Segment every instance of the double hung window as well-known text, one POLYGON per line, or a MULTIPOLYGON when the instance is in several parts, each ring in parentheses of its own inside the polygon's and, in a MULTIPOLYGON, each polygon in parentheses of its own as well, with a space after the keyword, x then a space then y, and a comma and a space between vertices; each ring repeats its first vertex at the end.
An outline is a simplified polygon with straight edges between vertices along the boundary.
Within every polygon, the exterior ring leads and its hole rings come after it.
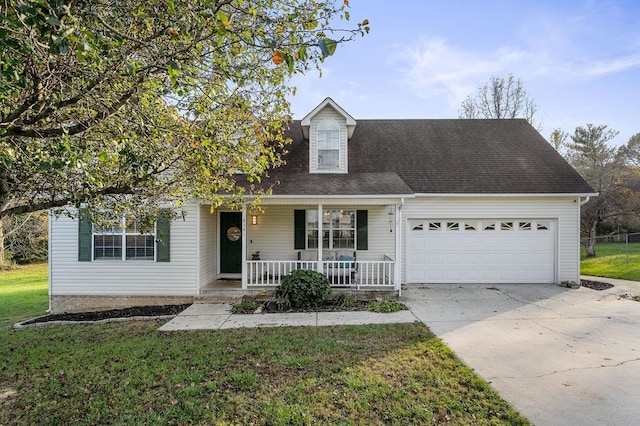
MULTIPOLYGON (((322 222, 322 245, 323 249, 354 249, 356 246, 355 242, 356 228, 356 210, 327 210, 323 211, 322 222)), ((307 210, 307 248, 311 249, 318 248, 319 231, 318 222, 318 210, 307 210)))
POLYGON ((318 124, 317 134, 318 158, 318 169, 339 169, 340 153, 340 127, 338 123, 332 120, 324 120, 318 124))
POLYGON ((154 260, 156 248, 155 228, 146 232, 142 232, 139 221, 134 219, 127 219, 117 220, 117 219, 103 225, 103 227, 94 226, 93 233, 93 256, 94 260, 104 259, 121 260, 154 260))

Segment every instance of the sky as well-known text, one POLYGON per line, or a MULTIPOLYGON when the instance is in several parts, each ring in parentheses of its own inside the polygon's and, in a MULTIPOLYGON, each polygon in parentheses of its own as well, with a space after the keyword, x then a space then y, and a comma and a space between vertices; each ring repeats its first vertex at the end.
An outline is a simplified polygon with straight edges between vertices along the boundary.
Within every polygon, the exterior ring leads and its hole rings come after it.
POLYGON ((542 121, 540 132, 547 139, 553 129, 558 127, 572 135, 576 127, 588 124, 604 125, 621 133, 610 143, 621 146, 640 130, 640 1, 506 0, 395 0, 350 0, 351 25, 366 19, 370 20, 371 34, 339 46, 334 55, 325 61, 321 79, 316 70, 293 78, 292 83, 298 89, 292 100, 293 118, 301 119, 324 99, 329 96, 356 119, 389 118, 458 118, 461 103, 493 76, 506 77, 510 74, 521 79, 528 95, 539 107, 535 118, 542 121))

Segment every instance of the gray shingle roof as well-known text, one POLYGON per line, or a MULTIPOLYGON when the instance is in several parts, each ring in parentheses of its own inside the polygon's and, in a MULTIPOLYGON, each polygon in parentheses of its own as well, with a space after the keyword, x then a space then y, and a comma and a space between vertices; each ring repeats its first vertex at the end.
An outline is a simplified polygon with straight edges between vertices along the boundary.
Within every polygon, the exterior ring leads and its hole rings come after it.
POLYGON ((435 120, 358 120, 353 137, 348 141, 349 173, 345 175, 333 174, 309 174, 308 140, 304 139, 299 120, 292 123, 289 134, 294 143, 287 146, 286 165, 271 172, 270 183, 280 182, 274 186, 273 193, 283 195, 304 195, 407 194, 411 193, 454 194, 582 194, 595 192, 582 178, 544 139, 538 132, 523 119, 493 120, 439 119, 435 120))

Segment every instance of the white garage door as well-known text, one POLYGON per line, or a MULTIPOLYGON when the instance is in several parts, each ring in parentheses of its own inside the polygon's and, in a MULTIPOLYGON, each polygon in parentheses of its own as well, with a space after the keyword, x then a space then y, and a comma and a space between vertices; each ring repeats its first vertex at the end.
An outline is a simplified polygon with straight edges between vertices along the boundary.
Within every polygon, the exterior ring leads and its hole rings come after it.
POLYGON ((409 219, 406 242, 407 248, 407 283, 551 283, 555 281, 555 273, 556 221, 547 219, 464 219, 409 219))

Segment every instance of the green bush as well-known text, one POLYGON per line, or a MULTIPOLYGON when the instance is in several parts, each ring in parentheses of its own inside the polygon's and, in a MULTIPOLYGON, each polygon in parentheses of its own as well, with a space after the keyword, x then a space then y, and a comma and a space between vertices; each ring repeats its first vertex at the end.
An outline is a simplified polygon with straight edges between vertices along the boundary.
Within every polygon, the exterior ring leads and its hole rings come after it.
POLYGON ((275 289, 274 296, 276 300, 288 303, 291 308, 302 308, 316 305, 324 300, 331 292, 330 284, 326 276, 318 272, 309 270, 295 270, 289 275, 283 277, 280 285, 275 289))
POLYGON ((367 306, 367 310, 374 312, 383 313, 387 313, 396 312, 402 310, 408 310, 407 306, 403 302, 389 301, 382 300, 380 301, 374 301, 370 302, 367 306))

